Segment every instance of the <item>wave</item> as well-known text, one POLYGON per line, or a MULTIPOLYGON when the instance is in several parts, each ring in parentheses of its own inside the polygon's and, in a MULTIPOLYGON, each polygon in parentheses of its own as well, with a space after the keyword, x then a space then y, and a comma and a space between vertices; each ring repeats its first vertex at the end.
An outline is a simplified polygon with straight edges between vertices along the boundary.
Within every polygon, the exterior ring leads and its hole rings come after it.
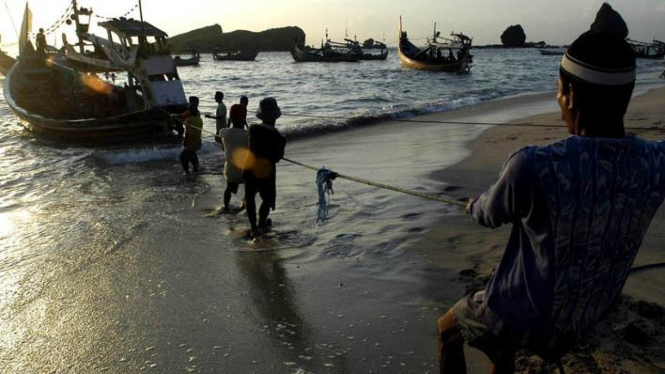
MULTIPOLYGON (((182 146, 155 146, 144 148, 126 149, 122 150, 106 151, 100 153, 94 154, 94 157, 110 165, 122 165, 144 163, 158 161, 172 160, 177 161, 182 150, 182 146)), ((213 141, 203 141, 202 148, 199 152, 199 155, 203 155, 217 152, 221 152, 219 146, 213 141)))

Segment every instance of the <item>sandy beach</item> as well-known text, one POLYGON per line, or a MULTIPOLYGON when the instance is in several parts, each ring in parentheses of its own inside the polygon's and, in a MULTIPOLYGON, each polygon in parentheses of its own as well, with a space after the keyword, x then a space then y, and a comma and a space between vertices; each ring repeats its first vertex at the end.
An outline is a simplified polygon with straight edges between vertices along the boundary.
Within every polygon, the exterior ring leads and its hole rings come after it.
MULTIPOLYGON (((472 287, 478 287, 500 258, 508 230, 486 230, 472 224, 461 209, 342 180, 335 181, 328 222, 316 224, 317 197, 314 172, 286 163, 279 163, 277 210, 271 215, 275 230, 264 239, 251 243, 242 238, 248 224, 244 215, 210 215, 221 203, 224 184, 220 175, 220 154, 212 151, 201 158, 206 173, 186 179, 174 160, 121 165, 103 165, 110 170, 122 170, 107 178, 110 187, 98 192, 89 185, 91 207, 82 216, 58 218, 64 235, 56 236, 48 254, 36 256, 28 268, 7 275, 0 310, 0 361, 3 373, 49 372, 267 373, 436 373, 436 320, 472 287)), ((437 121, 558 123, 557 107, 552 93, 493 101, 456 111, 413 118, 423 123, 393 121, 291 142, 287 147, 287 157, 341 172, 434 195, 460 197, 477 195, 490 185, 510 152, 526 144, 542 144, 566 136, 565 128, 492 127, 433 123, 437 121)), ((625 326, 613 322, 604 329, 603 347, 590 349, 585 357, 564 360, 572 372, 596 372, 588 362, 596 362, 606 372, 657 372, 663 368, 662 337, 654 320, 638 321, 650 325, 648 346, 625 345, 620 338, 625 326)), ((661 108, 665 90, 657 90, 635 99, 629 112, 628 126, 665 127, 661 108)), ((632 276, 625 293, 640 299, 665 305, 661 269, 632 276)), ((641 264, 662 261, 659 234, 664 229, 661 209, 636 263, 641 264)), ((470 373, 485 373, 487 361, 471 349, 470 373)), ((539 367, 538 360, 524 355, 519 363, 524 372, 539 367)), ((62 205, 41 213, 46 221, 69 208, 62 205)), ((620 319, 637 318, 629 305, 620 319)), ((648 136, 659 138, 660 130, 648 136)))

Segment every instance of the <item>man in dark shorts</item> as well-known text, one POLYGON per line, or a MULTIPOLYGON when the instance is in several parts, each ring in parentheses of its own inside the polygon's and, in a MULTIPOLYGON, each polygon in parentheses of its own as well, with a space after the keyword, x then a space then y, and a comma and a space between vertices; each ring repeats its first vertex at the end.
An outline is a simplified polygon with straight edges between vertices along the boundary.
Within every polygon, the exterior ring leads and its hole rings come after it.
POLYGON ((271 209, 275 210, 276 190, 276 163, 280 161, 284 155, 286 140, 275 127, 276 120, 281 116, 281 111, 274 98, 269 97, 261 100, 256 116, 261 120, 263 124, 254 124, 249 127, 249 152, 244 173, 246 209, 251 228, 251 236, 257 236, 260 229, 264 229, 270 226, 272 222, 268 217, 271 209), (257 193, 261 196, 262 203, 259 209, 258 224, 257 223, 255 198, 257 193))
POLYGON ((608 313, 618 300, 635 257, 653 217, 665 198, 665 142, 646 141, 637 137, 625 135, 624 118, 635 85, 636 67, 633 51, 626 41, 628 29, 620 15, 605 3, 590 30, 579 37, 568 49, 561 62, 557 98, 564 121, 571 136, 546 146, 528 146, 511 155, 502 170, 498 181, 478 199, 469 201, 467 211, 478 224, 491 228, 511 223, 513 229, 500 263, 485 289, 458 302, 439 321, 440 373, 467 373, 463 348, 464 342, 483 351, 492 361, 491 373, 513 373, 515 369, 515 351, 526 348, 546 359, 555 359, 568 350, 608 313))

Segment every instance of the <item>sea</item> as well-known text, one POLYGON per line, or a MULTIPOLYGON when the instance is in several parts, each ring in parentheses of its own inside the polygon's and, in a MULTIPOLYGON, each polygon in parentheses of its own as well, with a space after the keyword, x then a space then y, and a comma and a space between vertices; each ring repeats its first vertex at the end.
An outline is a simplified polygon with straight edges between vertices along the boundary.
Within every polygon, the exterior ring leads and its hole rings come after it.
MULTIPOLYGON (((449 111, 501 98, 555 91, 560 56, 541 56, 537 49, 474 49, 474 64, 470 74, 452 74, 410 70, 400 67, 396 50, 391 50, 387 60, 355 63, 295 63, 287 52, 260 53, 255 62, 215 62, 211 55, 203 54, 200 66, 179 68, 179 73, 187 95, 200 97, 202 113, 215 113, 215 91, 224 91, 227 108, 238 102, 241 95, 249 96, 249 119, 250 123, 261 99, 268 96, 276 98, 283 114, 278 127, 288 137, 308 137, 370 124, 382 119, 411 117, 424 114, 449 111)), ((44 222, 36 222, 29 212, 34 209, 65 215, 70 214, 60 206, 96 204, 100 196, 108 196, 114 188, 112 180, 126 168, 157 161, 175 163, 181 148, 179 144, 162 144, 156 143, 89 147, 63 144, 34 136, 22 127, 6 105, 0 90, 0 205, 0 273, 26 262, 48 250, 43 245, 64 232, 48 225, 61 225, 57 218, 51 217, 44 222)), ((657 85, 662 63, 658 61, 639 60, 637 88, 657 85)), ((204 139, 202 157, 217 157, 219 151, 212 138, 204 139)), ((204 127, 210 131, 216 130, 214 120, 206 120, 204 127)))
MULTIPOLYGON (((9 316, 22 310, 17 305, 28 299, 38 299, 48 285, 77 278, 78 272, 113 258, 140 239, 146 240, 146 225, 185 225, 179 209, 199 209, 198 218, 216 206, 197 207, 197 198, 213 192, 219 195, 224 183, 221 174, 221 153, 211 136, 206 136, 200 156, 205 171, 200 177, 185 177, 177 161, 181 144, 157 142, 88 146, 65 144, 36 136, 23 128, 5 103, 0 89, 0 273, 0 311, 9 316)), ((214 62, 211 55, 203 54, 200 66, 178 68, 187 95, 200 97, 202 112, 215 113, 215 91, 224 91, 227 108, 238 102, 241 95, 249 96, 249 122, 257 121, 253 115, 263 97, 274 97, 284 113, 277 126, 290 140, 289 147, 298 155, 317 155, 317 160, 299 159, 319 166, 326 164, 346 150, 352 152, 364 147, 381 150, 382 146, 374 134, 381 133, 381 121, 456 110, 503 98, 551 93, 553 102, 560 57, 542 55, 535 49, 479 49, 473 51, 474 63, 471 73, 462 75, 411 70, 401 68, 395 50, 391 50, 387 60, 355 63, 295 63, 289 54, 281 52, 261 53, 254 62, 214 62), (299 151, 298 142, 327 135, 331 154, 327 158, 325 142, 315 151, 299 151), (370 127, 374 130, 349 134, 351 130, 370 127), (336 144, 337 134, 344 144, 336 144)), ((280 248, 314 248, 307 256, 295 255, 299 260, 315 262, 330 258, 378 263, 397 256, 408 236, 416 236, 427 227, 418 214, 409 213, 413 200, 395 200, 389 191, 364 200, 363 193, 368 190, 342 183, 347 195, 332 195, 331 224, 326 228, 316 224, 317 197, 313 174, 306 183, 281 186, 279 207, 273 215, 275 224, 283 228, 280 248), (296 197, 306 191, 306 199, 296 197)), ((414 169, 408 162, 400 166, 405 174, 389 170, 394 160, 363 171, 350 160, 341 160, 343 168, 380 181, 418 187, 406 180, 414 169), (381 178, 385 170, 391 178, 381 178)), ((663 62, 639 60, 637 90, 658 86, 663 62)), ((229 227, 247 225, 241 214, 237 219, 221 220, 215 238, 232 250, 243 250, 236 238, 229 227)), ((463 144, 478 135, 478 128, 458 127, 453 137, 456 146, 439 152, 449 152, 451 160, 459 157, 463 144)), ((23 327, 0 323, 0 346, 7 347, 27 337, 23 327)), ((215 131, 214 120, 205 120, 205 129, 215 131)), ((383 270, 402 269, 383 264, 383 270)), ((287 174, 305 172, 287 168, 287 174)), ((413 159, 426 156, 413 153, 413 159)))

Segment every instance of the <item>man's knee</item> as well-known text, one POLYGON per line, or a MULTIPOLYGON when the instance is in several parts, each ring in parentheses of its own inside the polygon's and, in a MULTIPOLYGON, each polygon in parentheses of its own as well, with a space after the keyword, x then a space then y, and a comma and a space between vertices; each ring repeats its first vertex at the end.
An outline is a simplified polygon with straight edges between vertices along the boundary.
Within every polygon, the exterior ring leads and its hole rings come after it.
POLYGON ((439 339, 442 344, 463 343, 463 338, 458 324, 451 309, 444 315, 438 319, 438 323, 439 339))

